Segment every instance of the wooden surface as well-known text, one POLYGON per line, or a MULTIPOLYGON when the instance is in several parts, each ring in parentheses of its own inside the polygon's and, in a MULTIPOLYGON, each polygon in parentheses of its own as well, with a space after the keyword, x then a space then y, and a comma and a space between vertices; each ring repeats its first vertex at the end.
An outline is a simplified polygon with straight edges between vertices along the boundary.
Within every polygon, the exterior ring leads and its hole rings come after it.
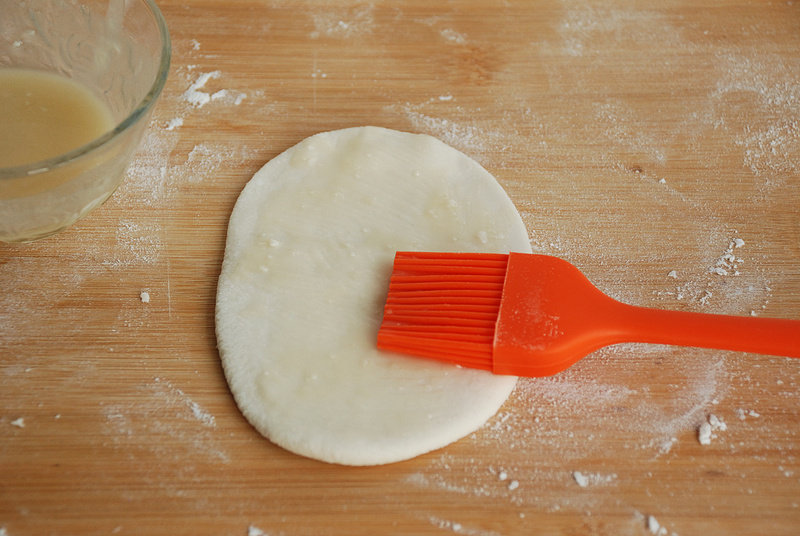
POLYGON ((713 351, 627 345, 598 352, 553 379, 524 380, 497 416, 478 432, 440 451, 386 467, 347 468, 305 460, 272 445, 246 423, 233 403, 218 362, 213 327, 214 296, 230 209, 244 184, 267 160, 316 131, 368 124, 432 134, 475 158, 495 175, 519 208, 536 251, 570 259, 606 292, 634 304, 705 312, 800 318, 800 2, 405 2, 160 0, 175 44, 171 76, 127 179, 107 204, 64 234, 29 245, 0 245, 0 532, 3 536, 137 534, 193 535, 442 534, 480 535, 790 535, 800 530, 800 361, 713 351), (716 423, 708 445, 700 444, 697 428, 710 419, 716 423), (203 106, 191 104, 198 91, 216 96, 203 106))

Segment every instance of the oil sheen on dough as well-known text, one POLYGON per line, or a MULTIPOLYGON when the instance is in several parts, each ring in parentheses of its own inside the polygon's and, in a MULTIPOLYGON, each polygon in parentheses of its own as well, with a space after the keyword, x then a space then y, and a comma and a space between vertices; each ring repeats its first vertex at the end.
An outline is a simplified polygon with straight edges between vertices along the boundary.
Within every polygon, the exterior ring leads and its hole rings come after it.
POLYGON ((407 459, 444 446, 476 430, 498 410, 513 389, 516 379, 378 351, 375 342, 395 250, 530 252, 527 232, 511 201, 493 177, 470 158, 434 138, 374 127, 359 127, 314 135, 269 161, 244 188, 231 215, 224 260, 218 286, 216 318, 218 344, 226 377, 239 408, 254 427, 273 442, 298 454, 327 462, 352 465, 384 464, 407 459))

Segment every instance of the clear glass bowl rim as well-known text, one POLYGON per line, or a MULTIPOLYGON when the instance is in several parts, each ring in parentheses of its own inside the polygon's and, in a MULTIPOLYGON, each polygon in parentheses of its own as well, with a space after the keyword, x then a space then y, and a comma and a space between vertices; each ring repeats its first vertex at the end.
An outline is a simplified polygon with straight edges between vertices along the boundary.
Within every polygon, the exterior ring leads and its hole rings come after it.
POLYGON ((94 151, 110 142, 137 123, 156 103, 165 85, 170 67, 171 55, 171 42, 168 28, 162 13, 153 0, 140 0, 150 12, 156 24, 162 44, 158 71, 150 89, 130 114, 117 124, 114 129, 91 141, 73 150, 51 158, 18 166, 0 168, 0 180, 38 174, 66 164, 94 151))

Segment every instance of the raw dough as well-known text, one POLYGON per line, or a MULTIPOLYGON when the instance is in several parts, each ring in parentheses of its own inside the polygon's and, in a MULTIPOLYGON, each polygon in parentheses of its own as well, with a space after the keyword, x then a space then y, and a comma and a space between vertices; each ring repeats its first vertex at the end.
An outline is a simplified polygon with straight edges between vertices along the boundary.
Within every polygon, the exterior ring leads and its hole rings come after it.
POLYGON ((372 127, 360 127, 323 133, 310 137, 267 163, 244 188, 232 212, 217 296, 216 325, 219 350, 228 383, 242 413, 266 437, 289 451, 328 462, 352 465, 382 464, 407 459, 451 443, 480 427, 504 403, 517 379, 415 358, 383 353, 374 348, 395 250, 530 252, 527 232, 515 208, 493 177, 470 158, 432 137, 372 127))

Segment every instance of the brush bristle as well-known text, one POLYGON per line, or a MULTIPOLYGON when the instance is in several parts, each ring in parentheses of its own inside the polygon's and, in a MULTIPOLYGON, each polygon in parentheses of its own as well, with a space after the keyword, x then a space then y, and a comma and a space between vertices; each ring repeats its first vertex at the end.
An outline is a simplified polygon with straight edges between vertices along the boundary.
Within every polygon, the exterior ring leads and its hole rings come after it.
POLYGON ((395 259, 383 319, 378 335, 378 348, 445 361, 471 368, 492 370, 492 355, 495 329, 509 255, 495 254, 397 252, 395 259))

